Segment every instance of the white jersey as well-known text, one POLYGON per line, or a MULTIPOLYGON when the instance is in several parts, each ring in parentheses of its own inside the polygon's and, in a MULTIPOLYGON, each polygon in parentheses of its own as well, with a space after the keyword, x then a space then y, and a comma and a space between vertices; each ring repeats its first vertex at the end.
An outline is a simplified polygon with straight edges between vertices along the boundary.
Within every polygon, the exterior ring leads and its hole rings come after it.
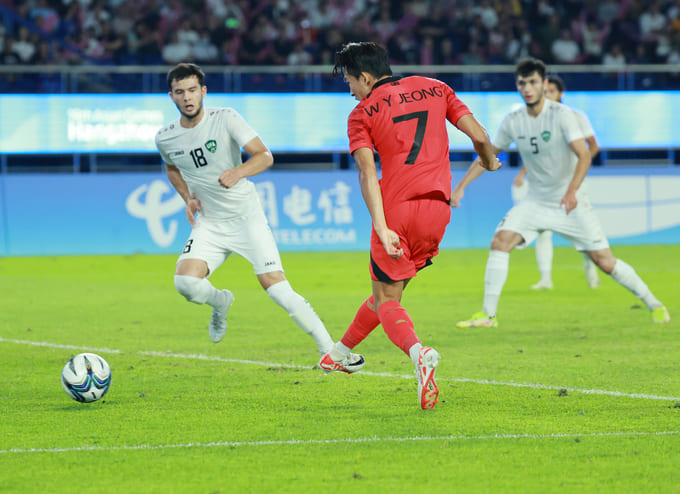
MULTIPOLYGON (((502 122, 493 143, 497 148, 507 150, 512 142, 516 142, 517 147, 527 172, 527 179, 531 184, 526 198, 545 204, 558 205, 565 193, 573 177, 578 159, 568 143, 581 138, 585 138, 574 111, 570 108, 546 98, 540 114, 536 117, 529 116, 526 105, 508 114, 502 122)), ((585 197, 585 192, 579 189, 577 198, 585 197)))
POLYGON ((585 139, 595 136, 595 133, 589 120, 586 114, 581 111, 571 108, 575 115, 580 128, 583 133, 585 139))
POLYGON ((198 215, 211 220, 219 220, 230 219, 246 215, 252 208, 260 206, 254 183, 244 178, 235 185, 227 189, 220 184, 218 179, 223 171, 242 165, 241 148, 258 135, 236 111, 230 108, 205 108, 203 118, 194 128, 185 128, 181 126, 179 119, 160 129, 156 135, 155 140, 158 151, 165 163, 178 167, 190 191, 202 204, 198 215))

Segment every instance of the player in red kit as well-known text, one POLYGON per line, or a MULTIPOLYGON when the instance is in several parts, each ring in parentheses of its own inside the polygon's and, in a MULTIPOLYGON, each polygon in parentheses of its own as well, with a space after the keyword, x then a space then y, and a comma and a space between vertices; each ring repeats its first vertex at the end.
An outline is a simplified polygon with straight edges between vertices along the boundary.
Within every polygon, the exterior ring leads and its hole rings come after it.
POLYGON ((418 381, 418 395, 421 408, 432 409, 438 401, 438 390, 434 376, 440 356, 436 350, 422 345, 415 331, 413 322, 400 303, 404 288, 420 269, 430 264, 438 249, 450 219, 451 179, 447 120, 470 137, 483 167, 492 171, 501 166, 493 151, 487 132, 449 86, 435 79, 417 76, 403 78, 393 77, 386 50, 373 42, 348 43, 336 55, 333 73, 344 77, 352 94, 359 102, 348 118, 348 133, 351 153, 359 170, 359 183, 373 223, 370 250, 370 266, 373 294, 363 303, 342 339, 320 359, 319 366, 325 371, 348 371, 344 364, 350 351, 381 323, 389 339, 413 360, 418 381), (378 180, 374 151, 380 155, 382 178, 378 180))

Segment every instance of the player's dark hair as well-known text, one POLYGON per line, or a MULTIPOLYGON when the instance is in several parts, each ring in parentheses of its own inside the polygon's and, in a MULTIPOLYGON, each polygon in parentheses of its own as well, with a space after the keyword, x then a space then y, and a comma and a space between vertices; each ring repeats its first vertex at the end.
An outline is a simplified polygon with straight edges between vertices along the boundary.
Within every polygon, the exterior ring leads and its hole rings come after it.
POLYGON ((546 78, 547 82, 554 84, 559 92, 562 93, 565 91, 565 87, 564 82, 559 76, 555 75, 551 75, 546 78))
POLYGON ((526 58, 519 62, 516 67, 515 74, 516 77, 526 77, 530 75, 535 72, 538 73, 541 79, 545 79, 546 71, 546 67, 543 61, 535 58, 526 58))
POLYGON ((169 89, 172 90, 172 82, 175 80, 179 81, 196 75, 200 87, 204 86, 205 74, 198 65, 191 63, 179 63, 168 72, 167 81, 169 89))
POLYGON ((355 77, 359 77, 362 72, 366 72, 377 78, 392 75, 392 71, 390 66, 387 52, 385 48, 373 42, 352 42, 344 45, 335 55, 335 63, 332 73, 335 76, 342 76, 345 74, 355 77))

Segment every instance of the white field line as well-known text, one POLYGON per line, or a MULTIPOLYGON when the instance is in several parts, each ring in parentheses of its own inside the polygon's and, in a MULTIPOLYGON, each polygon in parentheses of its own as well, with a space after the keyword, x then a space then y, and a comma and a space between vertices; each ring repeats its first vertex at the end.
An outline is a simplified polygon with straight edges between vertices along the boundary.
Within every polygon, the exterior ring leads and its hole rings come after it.
POLYGON ((0 450, 0 454, 37 453, 54 453, 96 451, 131 451, 188 448, 235 447, 294 445, 316 445, 397 442, 448 441, 467 441, 519 439, 541 440, 546 439, 602 438, 619 437, 633 437, 679 435, 680 431, 661 431, 653 432, 632 431, 628 432, 588 433, 520 434, 470 435, 424 436, 404 437, 376 437, 327 439, 287 440, 257 441, 223 441, 204 443, 199 442, 157 445, 144 444, 140 445, 105 446, 85 446, 54 448, 29 448, 25 449, 17 448, 5 450, 0 450))
POLYGON ((73 345, 61 344, 54 343, 48 342, 39 342, 27 340, 21 340, 5 339, 0 336, 0 342, 4 342, 37 346, 47 347, 52 348, 58 348, 78 350, 84 350, 88 352, 92 352, 111 353, 120 354, 124 352, 116 349, 86 347, 73 345))
MULTIPOLYGON (((482 379, 462 378, 449 378, 437 376, 437 381, 442 382, 453 382, 483 384, 487 385, 550 390, 566 390, 567 392, 651 400, 674 401, 680 402, 680 397, 666 396, 638 393, 629 393, 618 391, 591 389, 575 388, 565 386, 547 385, 536 383, 526 383, 508 382, 482 379)), ((164 352, 156 351, 138 351, 137 354, 159 357, 212 361, 283 368, 300 369, 309 369, 312 367, 300 365, 227 358, 197 354, 181 354, 168 351, 164 352)), ((12 343, 54 348, 62 348, 94 352, 122 354, 122 350, 101 348, 97 348, 24 340, 7 339, 0 337, 0 343, 12 343)), ((373 376, 406 379, 414 379, 413 374, 407 375, 361 371, 360 374, 373 376)))

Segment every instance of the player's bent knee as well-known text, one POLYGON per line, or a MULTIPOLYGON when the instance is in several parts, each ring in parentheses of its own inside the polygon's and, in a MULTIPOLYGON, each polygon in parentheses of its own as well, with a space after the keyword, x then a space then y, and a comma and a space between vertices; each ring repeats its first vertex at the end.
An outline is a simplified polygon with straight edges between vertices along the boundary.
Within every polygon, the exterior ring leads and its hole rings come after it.
POLYGON ((597 267, 607 274, 611 274, 616 264, 617 260, 612 253, 610 249, 604 249, 604 250, 588 252, 589 257, 597 267))
POLYGON ((514 248, 513 241, 515 240, 514 236, 505 231, 499 231, 494 234, 491 241, 491 250, 495 250, 505 252, 510 252, 514 248))
POLYGON ((281 271, 272 271, 274 272, 264 273, 257 276, 258 280, 265 291, 266 291, 272 286, 276 284, 281 282, 286 281, 285 274, 281 271))
POLYGON ((615 258, 613 259, 600 260, 600 262, 595 262, 599 269, 605 273, 611 275, 615 267, 617 261, 615 258))
POLYGON ((203 296, 204 290, 201 290, 204 279, 191 276, 181 275, 175 275, 174 280, 175 286, 178 292, 185 297, 187 301, 199 304, 205 303, 207 298, 203 296))
POLYGON ((508 244, 508 243, 501 240, 498 240, 494 238, 492 241, 491 245, 490 250, 493 250, 503 252, 510 252, 514 247, 508 244))

